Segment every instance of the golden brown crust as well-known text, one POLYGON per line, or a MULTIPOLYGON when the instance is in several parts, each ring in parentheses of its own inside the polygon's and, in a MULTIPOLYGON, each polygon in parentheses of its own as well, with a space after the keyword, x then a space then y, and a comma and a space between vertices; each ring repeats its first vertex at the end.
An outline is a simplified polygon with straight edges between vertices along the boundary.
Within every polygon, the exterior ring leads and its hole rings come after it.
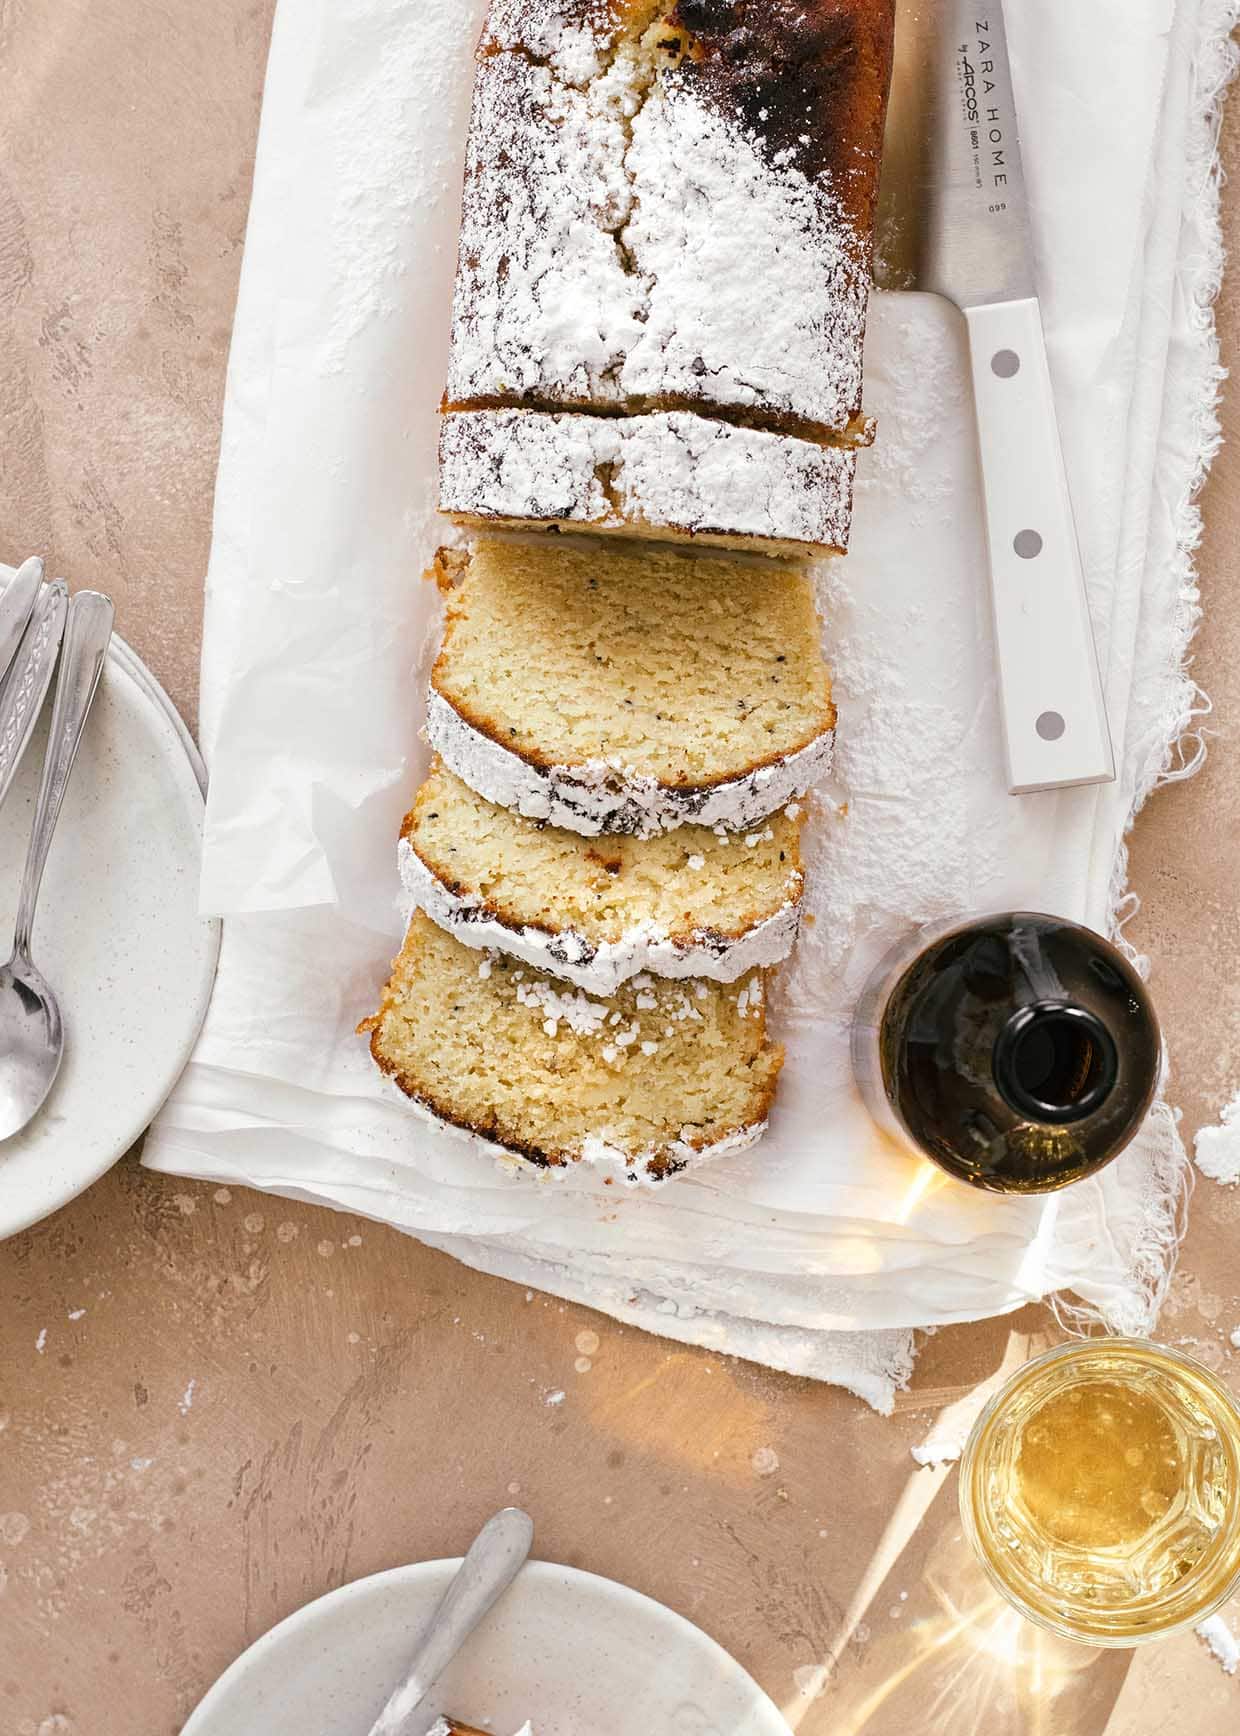
POLYGON ((868 253, 875 206, 894 39, 894 0, 677 0, 671 20, 691 34, 690 54, 670 76, 698 89, 708 100, 734 113, 771 156, 797 167, 810 178, 829 177, 868 253))
POLYGON ((523 518, 500 514, 451 510, 444 515, 459 528, 484 533, 496 531, 535 532, 551 536, 588 534, 623 539, 647 537, 651 540, 742 553, 759 553, 772 557, 804 558, 808 554, 845 555, 848 551, 842 543, 795 541, 787 538, 765 537, 705 528, 690 529, 673 526, 646 527, 640 521, 626 520, 613 523, 577 522, 571 519, 523 518))
MULTIPOLYGON (((579 1161, 577 1154, 563 1150, 549 1151, 524 1143, 500 1127, 495 1115, 471 1118, 438 1099, 422 1085, 404 1073, 380 1051, 379 1029, 383 1016, 395 999, 386 989, 378 1012, 358 1026, 358 1034, 370 1036, 370 1052, 377 1067, 405 1096, 451 1127, 506 1151, 540 1168, 565 1168, 579 1161)), ((783 1044, 769 1043, 762 1056, 769 1066, 769 1078, 756 1097, 754 1119, 745 1126, 713 1129, 709 1141, 704 1134, 680 1140, 691 1150, 699 1153, 738 1137, 769 1119, 785 1057, 783 1044)), ((656 1179, 667 1179, 688 1167, 688 1159, 677 1159, 669 1153, 661 1153, 641 1163, 645 1173, 656 1179)))

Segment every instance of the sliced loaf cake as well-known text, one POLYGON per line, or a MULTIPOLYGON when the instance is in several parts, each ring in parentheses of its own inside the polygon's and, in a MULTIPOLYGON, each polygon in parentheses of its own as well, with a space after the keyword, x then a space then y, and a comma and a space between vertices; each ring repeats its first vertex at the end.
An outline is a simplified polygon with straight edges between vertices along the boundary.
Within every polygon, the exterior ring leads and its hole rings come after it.
POLYGON ((800 851, 800 808, 795 806, 748 835, 690 825, 649 840, 619 836, 591 839, 565 829, 537 824, 478 795, 437 761, 405 821, 400 842, 400 873, 411 899, 457 938, 475 949, 497 948, 604 996, 643 970, 674 979, 699 976, 726 982, 786 957, 795 939, 803 881, 800 851))
POLYGON ((682 412, 609 417, 518 409, 486 409, 446 414, 440 438, 440 509, 458 524, 473 529, 506 528, 579 530, 787 555, 846 550, 849 541, 856 451, 818 444, 792 435, 745 427, 682 412))
POLYGON ((580 409, 621 415, 673 409, 843 444, 867 437, 859 405, 874 214, 894 28, 894 0, 504 0, 493 0, 480 46, 468 145, 446 408, 580 409))
POLYGON ((449 768, 488 800, 588 836, 609 832, 649 837, 687 823, 747 830, 801 794, 829 767, 835 718, 810 581, 804 574, 777 563, 698 557, 651 544, 594 545, 569 539, 480 539, 471 551, 441 551, 435 573, 446 597, 446 632, 432 675, 427 721, 430 740, 449 768))
POLYGON ((738 984, 675 983, 648 976, 635 977, 610 998, 596 998, 500 953, 481 956, 416 911, 376 1015, 364 1024, 375 1062, 415 1107, 497 1150, 549 1169, 588 1161, 629 1180, 656 1181, 754 1143, 765 1129, 783 1052, 766 1041, 764 976, 755 971, 738 984))

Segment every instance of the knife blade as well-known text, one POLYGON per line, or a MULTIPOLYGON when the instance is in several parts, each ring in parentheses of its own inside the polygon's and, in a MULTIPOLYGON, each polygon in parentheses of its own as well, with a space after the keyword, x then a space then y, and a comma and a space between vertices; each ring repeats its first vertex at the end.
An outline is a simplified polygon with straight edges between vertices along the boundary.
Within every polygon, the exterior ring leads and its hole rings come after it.
POLYGON ((1113 780, 1114 763, 1073 512, 1062 452, 1039 307, 1018 121, 1001 0, 902 0, 897 10, 896 53, 880 196, 876 278, 882 287, 923 289, 952 300, 965 316, 977 419, 1008 789, 1016 794, 1113 780))

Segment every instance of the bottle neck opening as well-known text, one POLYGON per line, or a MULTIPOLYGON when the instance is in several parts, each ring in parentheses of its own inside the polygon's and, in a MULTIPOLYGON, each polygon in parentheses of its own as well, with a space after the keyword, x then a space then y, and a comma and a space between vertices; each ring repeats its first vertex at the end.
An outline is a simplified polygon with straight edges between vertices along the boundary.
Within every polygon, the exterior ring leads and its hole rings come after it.
POLYGON ((993 1058, 995 1083, 1003 1097, 1018 1114, 1036 1121, 1061 1125, 1076 1122, 1094 1113, 1107 1100, 1118 1080, 1118 1054, 1111 1034, 1095 1014, 1070 1002, 1037 1002, 1020 1007, 1005 1023, 996 1041, 993 1058))

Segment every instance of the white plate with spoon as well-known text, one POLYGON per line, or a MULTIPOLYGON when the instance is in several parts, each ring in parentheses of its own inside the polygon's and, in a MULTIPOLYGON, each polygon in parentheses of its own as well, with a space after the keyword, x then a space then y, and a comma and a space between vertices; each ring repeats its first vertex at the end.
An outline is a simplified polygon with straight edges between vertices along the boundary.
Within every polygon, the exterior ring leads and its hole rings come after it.
MULTIPOLYGON (((256 1642, 220 1679, 185 1725, 182 1736, 391 1736, 425 1736, 442 1712, 498 1736, 510 1736, 529 1724, 534 1736, 789 1736, 789 1727, 771 1701, 726 1652, 686 1620, 629 1588, 572 1568, 532 1561, 501 1575, 505 1590, 478 1626, 448 1618, 442 1644, 418 1645, 444 1606, 445 1593, 461 1594, 459 1559, 398 1568, 345 1586, 298 1611, 256 1642)), ((520 1559, 529 1545, 529 1521, 511 1508, 491 1521, 469 1553, 473 1564, 488 1535, 523 1520, 527 1529, 520 1559)))
MULTIPOLYGON (((14 1233, 55 1211, 99 1178, 141 1135, 180 1074, 206 1013, 219 947, 218 926, 197 917, 197 893, 203 817, 201 763, 166 697, 128 646, 114 637, 49 855, 33 933, 33 958, 62 1005, 65 1029, 64 1059, 50 1096, 26 1129, 0 1144, 0 1238, 14 1233)), ((7 955, 44 755, 46 716, 36 731, 0 814, 0 952, 7 955)), ((7 584, 12 570, 0 567, 0 580, 7 584)))

